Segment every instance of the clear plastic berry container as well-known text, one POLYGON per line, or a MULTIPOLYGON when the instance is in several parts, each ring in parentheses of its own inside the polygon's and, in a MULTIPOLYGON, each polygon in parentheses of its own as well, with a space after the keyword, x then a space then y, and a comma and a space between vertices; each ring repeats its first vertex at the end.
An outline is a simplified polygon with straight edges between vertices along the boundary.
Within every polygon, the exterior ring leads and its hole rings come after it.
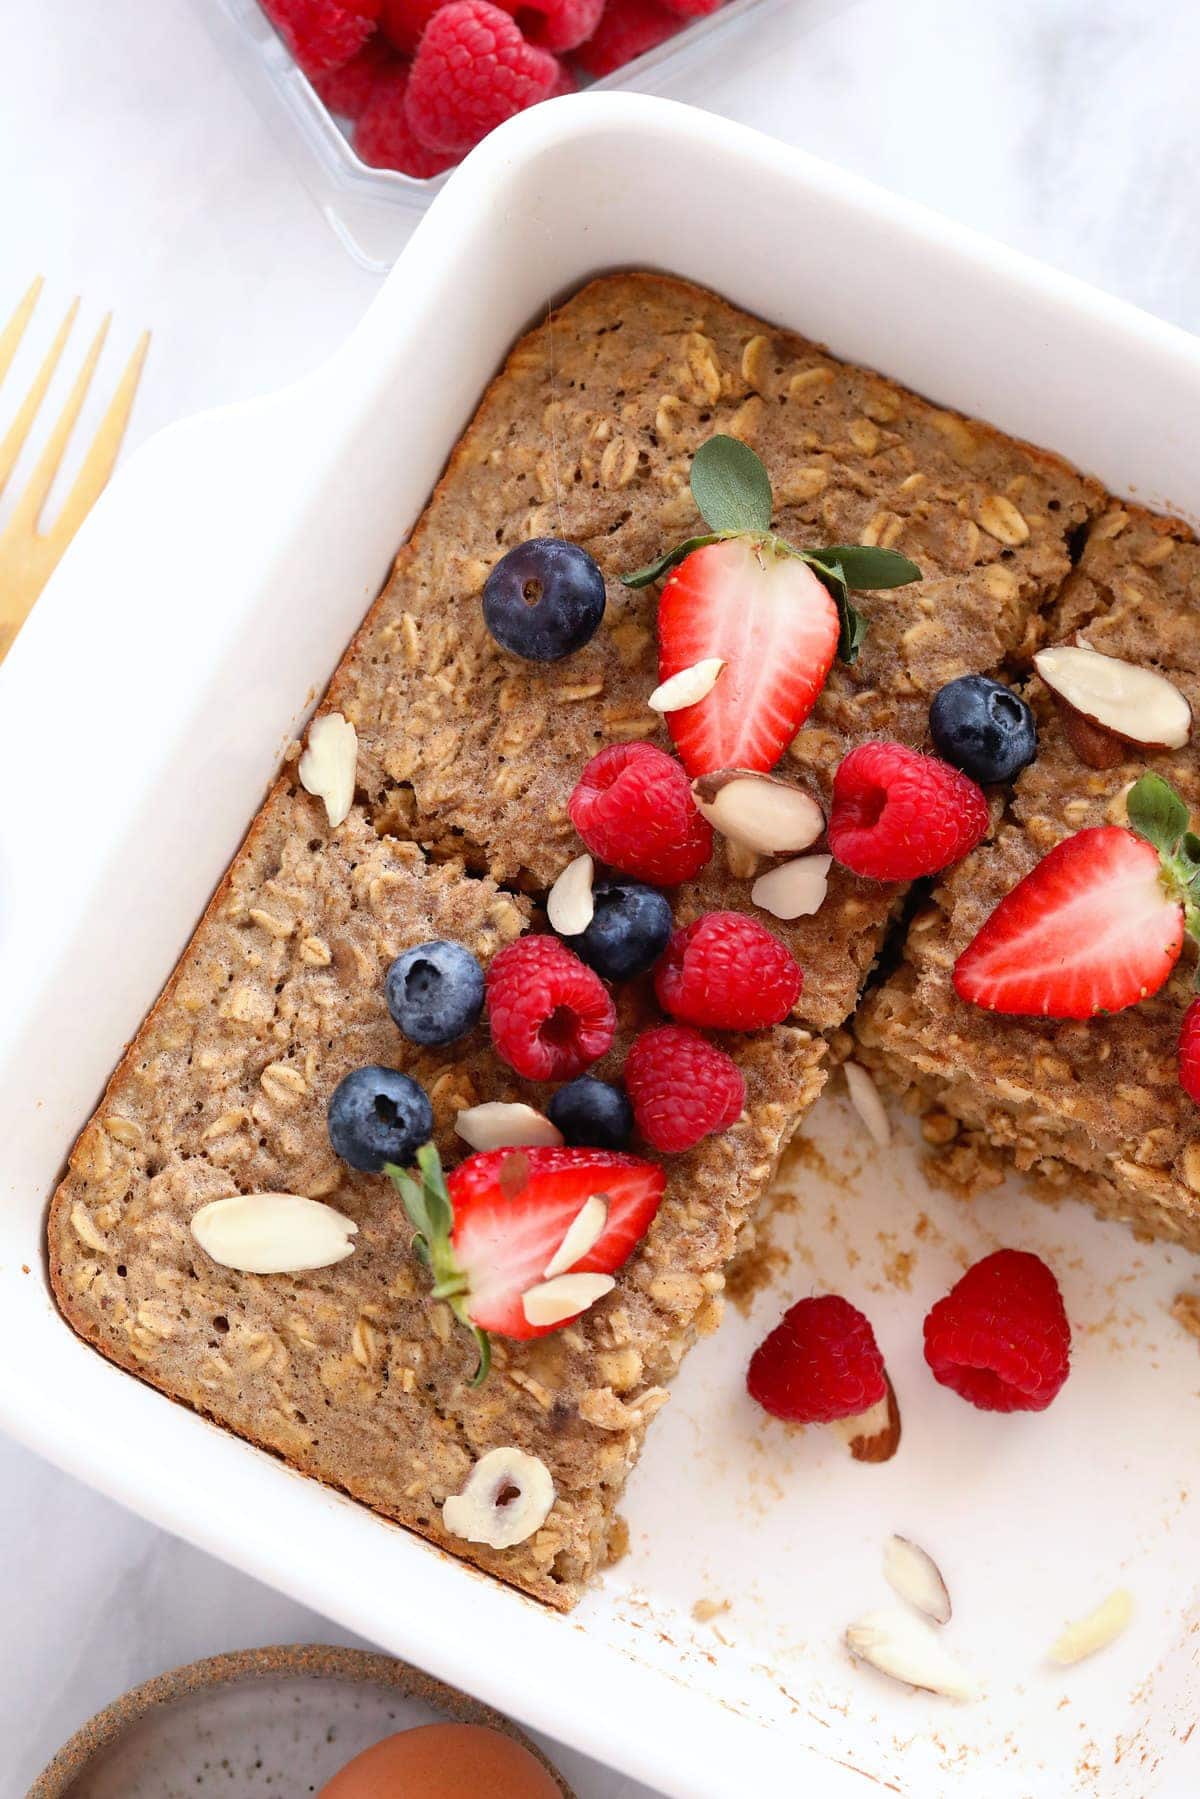
MULTIPOLYGON (((327 111, 256 0, 194 0, 198 11, 221 45, 247 93, 286 150, 315 203, 347 250, 360 264, 381 273, 390 269, 411 233, 415 213, 423 210, 448 177, 421 179, 368 166, 359 159, 338 121, 327 111)), ((632 87, 686 99, 686 70, 701 59, 714 56, 718 40, 739 30, 750 15, 791 6, 810 5, 815 14, 830 8, 812 0, 728 0, 721 9, 686 26, 670 39, 584 89, 588 92, 632 87)))

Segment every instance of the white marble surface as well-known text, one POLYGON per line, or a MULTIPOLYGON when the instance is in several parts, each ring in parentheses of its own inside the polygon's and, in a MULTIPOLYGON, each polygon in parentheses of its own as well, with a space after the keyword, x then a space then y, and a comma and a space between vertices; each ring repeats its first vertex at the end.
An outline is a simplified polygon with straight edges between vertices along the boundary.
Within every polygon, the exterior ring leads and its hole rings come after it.
MULTIPOLYGON (((58 0, 54 6, 10 8, 0 64, 0 316, 36 270, 48 276, 44 320, 79 290, 87 322, 115 309, 110 368, 144 325, 156 333, 130 440, 197 408, 274 387, 312 366, 347 333, 378 285, 336 243, 183 0, 58 0)), ((1195 0, 866 0, 813 26, 806 0, 749 27, 733 53, 702 61, 675 92, 794 141, 960 217, 1196 331, 1200 329, 1200 237, 1195 228, 1195 170, 1200 164, 1200 112, 1194 104, 1200 16, 1195 0)), ((101 1500, 17 1446, 0 1441, 0 1799, 16 1799, 63 1738, 93 1710, 149 1674, 216 1650, 282 1640, 348 1640, 333 1626, 101 1500)), ((582 1799, 633 1799, 642 1789, 564 1754, 582 1799)), ((0 429, 10 416, 14 382, 0 399, 0 429)))

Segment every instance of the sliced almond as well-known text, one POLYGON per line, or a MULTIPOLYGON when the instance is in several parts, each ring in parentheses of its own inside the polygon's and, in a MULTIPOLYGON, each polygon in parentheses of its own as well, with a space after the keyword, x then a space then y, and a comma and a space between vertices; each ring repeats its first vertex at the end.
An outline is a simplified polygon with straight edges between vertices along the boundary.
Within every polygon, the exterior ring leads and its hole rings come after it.
POLYGON ((456 1112, 456 1133, 475 1150, 484 1151, 510 1147, 559 1146, 563 1141, 561 1134, 549 1119, 529 1105, 519 1102, 487 1102, 456 1112))
POLYGON ((701 701, 711 692, 726 662, 720 658, 707 658, 679 671, 657 687, 651 694, 648 701, 649 708, 664 714, 684 709, 701 701))
POLYGON ((591 1251, 604 1232, 608 1219, 608 1196, 603 1194, 596 1194, 588 1197, 568 1229, 559 1247, 544 1269, 544 1277, 547 1282, 568 1272, 591 1251))
POLYGON ((843 1066, 849 1098, 854 1109, 874 1142, 881 1148, 887 1148, 891 1141, 891 1126, 886 1110, 870 1073, 863 1066, 848 1060, 843 1066))
POLYGON ((1192 721, 1190 705, 1179 689, 1157 671, 1100 653, 1083 643, 1054 645, 1035 654, 1034 666, 1055 697, 1089 723, 1129 743, 1152 749, 1179 749, 1188 742, 1192 721))
POLYGON ((522 1308, 527 1322, 534 1327, 552 1327, 581 1314, 614 1288, 615 1280, 611 1275, 594 1273, 564 1273, 535 1285, 522 1295, 522 1308))
POLYGON ((293 1273, 335 1265, 353 1253, 357 1224, 324 1202, 297 1195, 270 1192, 227 1197, 204 1204, 193 1216, 189 1224, 194 1239, 212 1260, 223 1266, 253 1274, 293 1273))
POLYGON ((573 859, 562 871, 548 893, 546 906, 548 919, 553 930, 561 936, 576 936, 586 930, 593 920, 594 912, 593 885, 595 864, 591 855, 586 853, 573 859))
POLYGON ((751 889, 751 902, 782 920, 790 920, 815 914, 826 899, 832 857, 827 854, 816 854, 791 860, 778 865, 756 879, 751 889))
POLYGON ((945 1582, 936 1564, 926 1551, 906 1537, 891 1535, 884 1546, 884 1577, 899 1596, 935 1622, 941 1624, 947 1623, 952 1615, 952 1606, 945 1582))
POLYGON ((338 711, 316 717, 310 725, 307 746, 299 760, 298 773, 302 786, 311 794, 324 800, 329 826, 336 828, 345 820, 351 808, 356 782, 358 740, 355 727, 338 711))
POLYGON ((513 1446, 501 1446, 485 1453, 472 1470, 460 1494, 447 1498, 442 1508, 443 1523, 448 1532, 464 1540, 484 1544, 496 1549, 508 1549, 526 1540, 542 1527, 555 1501, 555 1489, 549 1470, 540 1459, 513 1446))
POLYGON ((783 854, 807 849, 821 834, 826 826, 821 808, 806 790, 768 774, 732 769, 701 776, 692 783, 692 794, 699 811, 721 835, 763 854, 783 854))
POLYGON ((1128 1589, 1118 1588, 1087 1615, 1067 1625, 1048 1651, 1050 1660, 1062 1666, 1069 1666, 1095 1653, 1116 1639, 1127 1627, 1133 1615, 1133 1601, 1128 1589))
POLYGON ((977 1686, 948 1651, 928 1623, 901 1608, 881 1608, 865 1615, 845 1631, 845 1642, 851 1653, 888 1677, 920 1689, 965 1701, 976 1697, 977 1686))
POLYGON ((885 1373, 886 1391, 883 1397, 863 1413, 833 1421, 831 1428, 847 1446, 854 1460, 878 1465, 892 1459, 898 1449, 901 1437, 901 1423, 897 1400, 890 1378, 885 1373))

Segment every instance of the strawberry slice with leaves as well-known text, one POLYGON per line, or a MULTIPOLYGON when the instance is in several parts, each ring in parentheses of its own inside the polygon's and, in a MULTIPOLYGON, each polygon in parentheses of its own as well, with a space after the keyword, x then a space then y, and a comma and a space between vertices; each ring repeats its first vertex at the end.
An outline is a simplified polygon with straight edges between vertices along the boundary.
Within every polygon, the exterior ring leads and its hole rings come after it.
POLYGON ((389 1164, 386 1169, 417 1232, 413 1248, 433 1275, 432 1297, 446 1300, 461 1323, 475 1333, 481 1357, 474 1383, 484 1380, 490 1365, 489 1332, 524 1341, 562 1328, 613 1287, 612 1275, 625 1263, 646 1232, 661 1203, 666 1177, 662 1167, 626 1153, 585 1148, 498 1149, 472 1155, 445 1177, 435 1145, 427 1144, 418 1153, 415 1174, 389 1164))
POLYGON ((955 964, 952 983, 960 997, 983 1008, 1007 1014, 1078 1020, 1120 1011, 1159 991, 1176 966, 1186 934, 1200 938, 1200 838, 1190 831, 1187 808, 1168 783, 1156 774, 1145 774, 1129 792, 1126 803, 1131 827, 1105 826, 1086 829, 1060 842, 1003 898, 955 964))
POLYGON ((718 435, 701 446, 692 462, 691 485, 696 505, 710 529, 622 579, 628 587, 641 588, 667 575, 658 614, 660 683, 698 663, 716 659, 722 666, 710 691, 698 702, 667 714, 668 727, 682 763, 693 778, 729 767, 763 773, 773 767, 813 708, 836 656, 854 662, 867 625, 850 601, 851 590, 892 588, 920 579, 920 568, 896 552, 871 546, 840 545, 816 551, 800 550, 771 531, 773 503, 768 472, 754 451, 738 439, 718 435))

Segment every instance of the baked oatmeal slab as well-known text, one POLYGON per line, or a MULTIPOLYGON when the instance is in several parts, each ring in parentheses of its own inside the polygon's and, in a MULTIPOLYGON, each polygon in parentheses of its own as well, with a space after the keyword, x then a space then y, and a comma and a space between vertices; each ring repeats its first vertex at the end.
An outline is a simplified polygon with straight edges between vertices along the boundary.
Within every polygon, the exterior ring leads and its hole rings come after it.
MULTIPOLYGON (((1126 822, 1124 794, 1148 767, 1165 775, 1196 816, 1200 809, 1200 777, 1193 748, 1152 753, 1130 745, 1117 765, 1101 770, 1082 763, 1044 683, 1034 676, 1026 692, 1038 718, 1039 755, 1016 781, 1005 822, 995 837, 942 880, 908 932, 902 967, 866 1002, 855 1023, 863 1057, 925 1112, 925 1135, 939 1149, 933 1169, 951 1184, 968 1192, 998 1183, 1009 1160, 1033 1176, 1036 1188, 1049 1198, 1071 1192, 1139 1231, 1200 1250, 1200 1112, 1178 1082, 1175 1047, 1192 984, 1195 957, 1189 947, 1160 993, 1115 1015, 1077 1022, 1014 1018, 985 1013, 957 998, 949 981, 953 964, 995 906, 1056 842, 1085 827, 1126 822)), ((1099 652, 1160 671, 1182 691, 1196 715, 1200 704, 1200 546, 1175 522, 1115 502, 1092 526, 1082 559, 1046 618, 1050 641, 1078 640, 1099 652)))
MULTIPOLYGON (((801 543, 854 539, 901 546, 925 568, 923 586, 863 600, 873 628, 858 664, 836 670, 791 759, 824 795, 844 749, 872 733, 922 741, 930 696, 947 678, 1027 651, 1042 608, 1067 572, 1072 538, 1100 502, 1097 490, 1056 460, 928 404, 694 288, 655 276, 597 281, 518 346, 469 429, 393 577, 336 675, 324 709, 342 711, 359 729, 358 804, 332 832, 319 805, 285 778, 259 817, 174 976, 79 1141, 49 1217, 52 1281, 67 1320, 111 1359, 251 1440, 552 1604, 569 1606, 619 1538, 613 1508, 649 1421, 690 1341, 719 1320, 724 1273, 792 1130, 823 1084, 821 1030, 849 1014, 901 892, 836 872, 819 915, 779 927, 806 971, 795 1024, 727 1041, 747 1081, 747 1110, 731 1130, 670 1161, 667 1198, 613 1293, 564 1330, 525 1345, 498 1340, 492 1378, 472 1389, 473 1348, 410 1254, 411 1230, 388 1183, 344 1168, 328 1147, 325 1102, 343 1073, 370 1061, 404 1068, 430 1091, 441 1152, 456 1160, 455 1112, 479 1099, 546 1100, 494 1056, 481 1030, 449 1051, 417 1051, 402 1041, 383 1006, 383 973, 402 948, 437 935, 459 939, 484 960, 531 921, 533 904, 577 849, 565 803, 585 759, 602 746, 658 733, 645 701, 656 680, 652 595, 625 590, 618 579, 695 523, 686 472, 697 444, 721 428, 751 440, 769 466, 784 530, 801 543), (503 550, 539 531, 582 541, 606 574, 609 612, 597 637, 567 663, 541 669, 503 654, 483 629, 478 594, 503 550), (257 1276, 223 1270, 196 1251, 188 1221, 205 1201, 260 1190, 328 1199, 360 1227, 350 1259, 312 1274, 257 1276), (447 1535, 439 1511, 486 1449, 512 1442, 542 1458, 558 1495, 544 1527, 518 1548, 496 1552, 447 1535)), ((677 923, 715 906, 749 906, 750 858, 720 844, 710 870, 674 895, 677 923)), ((617 1072, 643 1001, 626 994, 619 1040, 598 1073, 617 1072)))
MULTIPOLYGON (((335 676, 326 703, 352 720, 360 736, 359 779, 380 828, 421 840, 434 855, 458 854, 501 879, 547 888, 578 848, 566 800, 587 758, 615 741, 670 741, 647 701, 658 681, 654 589, 627 590, 619 580, 700 527, 688 479, 698 445, 720 431, 748 441, 768 467, 781 535, 800 545, 859 542, 900 549, 923 569, 917 585, 854 598, 871 625, 858 661, 836 666, 784 769, 810 781, 826 804, 835 767, 852 743, 877 735, 922 745, 932 695, 955 675, 998 666, 1033 647, 1040 614, 1070 570, 1072 541, 1101 503, 1101 490, 1056 458, 931 404, 873 372, 842 362, 797 334, 771 327, 699 288, 661 275, 630 274, 597 279, 521 340, 479 408, 387 585, 335 676), (583 544, 605 573, 608 609, 598 634, 565 662, 539 668, 503 653, 486 632, 478 599, 490 569, 516 542, 547 533, 583 544)), ((853 1008, 899 894, 835 867, 819 914, 776 927, 806 972, 797 1018, 818 1031, 839 1025, 853 1008)), ((719 839, 710 869, 676 894, 680 923, 714 906, 747 906, 755 858, 719 839)))
POLYGON ((404 947, 439 936, 461 941, 484 960, 525 928, 532 906, 452 862, 429 865, 416 844, 379 837, 358 809, 332 834, 318 801, 280 785, 260 815, 166 990, 77 1144, 50 1213, 49 1238, 53 1290, 69 1323, 113 1361, 288 1461, 556 1606, 569 1606, 608 1553, 616 1499, 669 1379, 692 1339, 719 1321, 724 1265, 798 1115, 820 1090, 819 1045, 792 1026, 731 1043, 748 1085, 746 1114, 728 1133, 673 1161, 666 1199, 615 1293, 567 1329, 526 1345, 496 1339, 490 1380, 474 1389, 475 1348, 444 1303, 429 1303, 427 1278, 411 1253, 412 1230, 388 1181, 348 1169, 329 1148, 324 1109, 337 1080, 362 1063, 401 1065, 429 1091, 443 1157, 461 1160, 455 1113, 481 1099, 546 1100, 493 1056, 483 1027, 451 1052, 405 1045, 383 1005, 383 973, 404 947), (310 1274, 254 1276, 221 1267, 199 1251, 188 1226, 199 1205, 239 1192, 282 1191, 328 1200, 359 1225, 351 1258, 310 1274), (559 1497, 544 1527, 526 1543, 500 1553, 444 1532, 439 1511, 485 1450, 515 1442, 547 1464, 559 1497))

